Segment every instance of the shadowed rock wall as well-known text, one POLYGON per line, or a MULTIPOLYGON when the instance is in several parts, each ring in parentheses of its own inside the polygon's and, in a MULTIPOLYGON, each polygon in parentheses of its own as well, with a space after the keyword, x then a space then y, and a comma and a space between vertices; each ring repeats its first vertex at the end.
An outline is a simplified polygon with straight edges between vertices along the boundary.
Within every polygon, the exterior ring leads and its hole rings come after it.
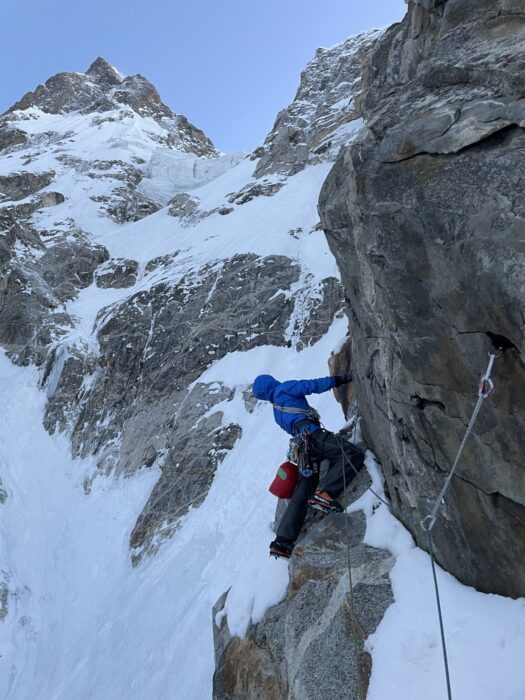
POLYGON ((478 379, 486 367, 492 342, 507 349, 494 368, 496 392, 486 400, 446 499, 443 516, 434 530, 438 561, 462 581, 484 591, 514 596, 525 596, 525 369, 523 365, 525 304, 525 72, 525 7, 511 0, 430 0, 409 3, 407 16, 380 39, 365 70, 361 103, 367 126, 354 144, 342 150, 319 198, 322 223, 341 270, 348 303, 353 343, 353 363, 365 437, 382 462, 395 511, 422 547, 426 545, 419 523, 431 506, 452 463, 476 401, 478 379))

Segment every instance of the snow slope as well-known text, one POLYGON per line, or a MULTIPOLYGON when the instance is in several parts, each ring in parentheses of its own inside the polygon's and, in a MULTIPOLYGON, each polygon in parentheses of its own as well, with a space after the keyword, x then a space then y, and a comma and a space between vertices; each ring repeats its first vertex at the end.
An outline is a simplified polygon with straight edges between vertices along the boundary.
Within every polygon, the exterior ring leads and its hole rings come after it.
MULTIPOLYGON (((12 572, 12 607, 4 624, 8 631, 2 641, 0 696, 20 700, 35 698, 209 698, 214 663, 211 630, 211 607, 222 592, 233 585, 229 613, 232 626, 239 631, 283 595, 287 582, 287 564, 267 558, 275 500, 266 490, 287 447, 286 435, 274 434, 271 417, 262 405, 251 415, 246 412, 240 399, 235 404, 235 416, 243 426, 243 438, 221 465, 204 505, 188 514, 176 536, 138 569, 131 568, 128 549, 129 529, 157 475, 146 471, 130 479, 95 480, 91 495, 85 496, 81 483, 90 463, 71 460, 66 438, 48 435, 41 426, 45 397, 37 388, 38 375, 33 370, 16 368, 2 355, 0 367, 1 381, 12 400, 2 411, 1 463, 8 495, 2 518, 2 564, 12 572)), ((295 357, 286 351, 277 352, 272 348, 258 348, 242 357, 230 356, 209 371, 208 381, 218 378, 235 386, 246 387, 255 372, 263 372, 272 364, 277 375, 306 374, 313 365, 322 371, 326 354, 345 331, 345 322, 340 320, 320 343, 295 357)), ((337 420, 338 406, 329 395, 317 402, 325 417, 337 420)))
MULTIPOLYGON (((446 685, 438 618, 429 556, 415 545, 411 535, 371 493, 367 492, 349 508, 350 512, 363 509, 367 517, 367 529, 364 541, 371 546, 389 549, 397 559, 390 575, 395 601, 387 611, 376 632, 364 643, 373 660, 372 673, 367 700, 384 700, 388 698, 439 700, 446 697, 446 685)), ((514 600, 501 596, 484 594, 461 584, 450 574, 437 567, 437 574, 444 619, 453 697, 465 700, 489 700, 493 699, 520 700, 525 696, 525 670, 521 661, 525 638, 525 599, 514 600)), ((374 488, 383 497, 382 478, 373 456, 369 451, 366 465, 372 477, 374 488)))

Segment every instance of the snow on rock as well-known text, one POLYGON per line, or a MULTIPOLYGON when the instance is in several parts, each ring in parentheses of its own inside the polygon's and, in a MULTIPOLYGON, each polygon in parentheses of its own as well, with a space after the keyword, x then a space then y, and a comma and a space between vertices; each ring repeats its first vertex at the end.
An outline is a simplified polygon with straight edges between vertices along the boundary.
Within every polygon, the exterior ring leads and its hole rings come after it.
POLYGON ((169 146, 176 146, 178 150, 190 152, 205 156, 218 154, 210 140, 184 117, 173 113, 162 101, 156 89, 147 79, 140 75, 136 75, 124 77, 100 56, 91 65, 85 73, 70 72, 60 73, 48 79, 44 85, 39 85, 35 90, 25 95, 7 111, 7 117, 36 107, 49 114, 79 113, 105 113, 125 105, 138 115, 152 118, 167 132, 166 141, 169 146))
MULTIPOLYGON (((374 496, 369 491, 351 506, 351 512, 363 509, 368 517, 364 542, 372 547, 389 549, 396 558, 390 577, 395 602, 390 606, 375 632, 367 638, 365 647, 372 656, 372 672, 367 700, 382 700, 386 697, 402 697, 407 700, 417 700, 422 697, 439 700, 446 694, 446 688, 439 627, 429 555, 417 548, 411 535, 383 504, 374 509, 374 496)), ((519 700, 525 686, 525 670, 520 662, 525 632, 525 599, 514 600, 501 596, 484 594, 461 584, 450 574, 437 567, 437 573, 445 626, 453 696, 466 699, 485 700, 496 697, 508 700, 519 700)), ((366 465, 372 474, 376 492, 383 496, 382 481, 376 460, 369 452, 366 465)))
MULTIPOLYGON (((293 698, 311 700, 322 697, 365 697, 371 668, 370 657, 363 649, 363 639, 374 632, 393 599, 389 575, 395 560, 390 552, 379 547, 371 548, 363 540, 367 520, 362 512, 354 512, 348 518, 348 542, 354 594, 350 595, 346 545, 345 515, 320 516, 310 512, 305 522, 306 531, 299 540, 289 565, 289 581, 285 594, 275 602, 273 588, 267 590, 264 613, 255 605, 247 629, 239 625, 239 611, 244 609, 235 586, 216 603, 214 621, 216 664, 213 695, 217 700, 229 700, 237 697, 254 698, 261 694, 266 698, 293 698), (352 616, 352 608, 357 614, 357 624, 352 616)), ((347 503, 358 498, 371 482, 369 476, 364 471, 350 484, 347 503)), ((244 612, 243 623, 249 617, 244 612)))
MULTIPOLYGON (((13 551, 2 566, 1 610, 14 640, 2 658, 11 697, 52 692, 58 697, 81 696, 88 684, 94 697, 169 697, 174 678, 184 698, 209 696, 214 662, 208 615, 217 597, 235 581, 240 601, 238 620, 242 627, 280 597, 286 585, 286 572, 265 559, 274 504, 265 487, 286 445, 285 437, 266 445, 271 420, 253 411, 247 398, 254 373, 271 370, 284 376, 296 372, 296 358, 308 355, 316 374, 324 374, 332 336, 328 332, 338 315, 338 337, 345 331, 337 272, 317 223, 316 199, 329 166, 324 163, 287 180, 256 182, 250 160, 201 152, 175 140, 156 102, 138 104, 122 91, 124 78, 102 63, 85 74, 58 76, 2 117, 2 133, 24 134, 24 138, 5 138, 0 168, 3 190, 0 260, 7 283, 0 291, 0 339, 12 360, 38 366, 24 375, 3 359, 6 381, 26 378, 13 404, 13 421, 25 400, 33 404, 20 431, 38 449, 42 478, 32 476, 38 466, 22 450, 18 466, 5 475, 2 486, 10 516, 7 533, 30 526, 17 522, 19 491, 27 493, 27 509, 36 511, 37 532, 51 531, 48 556, 31 565, 33 547, 11 544, 13 551), (165 205, 187 189, 196 203, 193 219, 173 216, 165 205), (114 522, 102 544, 94 513, 98 509, 114 522), (55 500, 46 514, 46 477, 53 468, 55 500), (203 659, 198 674, 182 683, 185 669, 196 656, 203 659), (57 191, 62 197, 50 210, 35 198, 57 191), (31 606, 31 592, 50 601, 41 614, 31 606), (29 648, 23 637, 28 619, 38 643, 29 648), (165 570, 165 586, 156 585, 157 613, 149 589, 165 570), (164 656, 157 657, 158 642, 172 635, 164 656), (71 569, 82 555, 82 586, 71 569), (141 494, 124 508, 117 504, 132 491, 141 494), (51 591, 58 583, 69 588, 63 595, 51 591), (265 596, 254 596, 251 586, 256 583, 265 596), (126 600, 125 609, 118 604, 116 590, 126 600), (281 347, 281 371, 274 353, 281 347), (141 669, 131 680, 128 668, 141 669)), ((17 449, 6 422, 5 455, 17 449)))
POLYGON ((382 34, 381 30, 372 30, 350 38, 330 49, 320 48, 301 74, 301 82, 293 102, 278 114, 273 128, 265 140, 263 153, 256 167, 255 175, 259 177, 275 172, 291 174, 301 171, 307 164, 333 160, 342 145, 350 142, 363 125, 359 103, 362 73, 368 57, 382 34))

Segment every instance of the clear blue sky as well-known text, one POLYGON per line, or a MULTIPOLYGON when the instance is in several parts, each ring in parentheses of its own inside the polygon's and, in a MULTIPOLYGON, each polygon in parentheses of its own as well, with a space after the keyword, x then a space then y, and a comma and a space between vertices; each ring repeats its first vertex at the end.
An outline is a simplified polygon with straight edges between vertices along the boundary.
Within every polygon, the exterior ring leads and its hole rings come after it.
POLYGON ((0 112, 55 73, 62 71, 84 71, 99 54, 125 74, 141 73, 154 83, 164 101, 175 111, 185 115, 211 138, 219 149, 230 152, 252 148, 260 143, 271 128, 277 112, 292 100, 299 82, 300 72, 319 46, 328 47, 366 29, 386 26, 401 19, 405 12, 405 0, 184 0, 31 0, 0 0, 0 65, 2 69, 0 112))

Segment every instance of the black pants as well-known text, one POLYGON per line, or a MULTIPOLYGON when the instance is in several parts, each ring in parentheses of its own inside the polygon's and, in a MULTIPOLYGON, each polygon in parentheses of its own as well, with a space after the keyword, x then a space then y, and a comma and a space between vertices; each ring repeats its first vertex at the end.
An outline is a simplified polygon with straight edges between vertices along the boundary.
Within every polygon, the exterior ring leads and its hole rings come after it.
POLYGON ((340 494, 344 487, 343 472, 343 462, 345 467, 346 484, 348 484, 362 467, 364 462, 364 454, 352 444, 342 439, 337 440, 333 433, 322 429, 310 434, 310 442, 313 459, 319 463, 324 460, 329 460, 329 466, 323 478, 319 481, 319 475, 315 474, 310 477, 299 476, 298 483, 277 529, 276 535, 278 540, 294 543, 300 532, 306 516, 308 499, 313 495, 317 487, 321 491, 325 491, 334 498, 340 494), (344 457, 342 452, 344 448, 344 457))

